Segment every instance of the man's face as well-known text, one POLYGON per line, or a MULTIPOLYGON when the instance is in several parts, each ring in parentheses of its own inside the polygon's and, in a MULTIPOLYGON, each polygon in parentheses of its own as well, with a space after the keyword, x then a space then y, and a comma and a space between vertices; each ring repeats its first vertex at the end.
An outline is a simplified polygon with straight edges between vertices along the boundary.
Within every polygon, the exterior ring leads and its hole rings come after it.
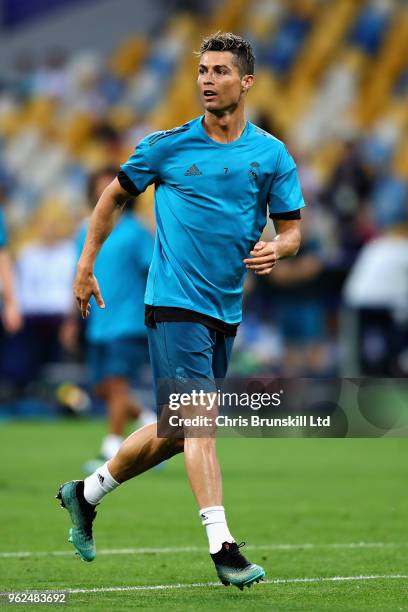
POLYGON ((198 83, 201 99, 205 109, 215 114, 221 114, 227 111, 232 110, 238 105, 244 93, 252 84, 254 78, 250 75, 240 76, 237 64, 235 63, 233 54, 228 51, 206 51, 200 58, 198 70, 198 83))

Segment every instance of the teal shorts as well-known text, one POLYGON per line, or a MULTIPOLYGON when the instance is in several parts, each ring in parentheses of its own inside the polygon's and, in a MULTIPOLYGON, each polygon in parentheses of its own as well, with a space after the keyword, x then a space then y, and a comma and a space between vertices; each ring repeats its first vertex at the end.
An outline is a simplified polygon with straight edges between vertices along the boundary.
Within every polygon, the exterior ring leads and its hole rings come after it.
POLYGON ((157 322, 155 328, 147 328, 150 356, 157 404, 158 408, 167 404, 169 393, 188 393, 194 389, 209 392, 217 390, 217 380, 225 378, 233 346, 234 337, 228 336, 220 332, 208 328, 201 323, 193 322, 157 322))

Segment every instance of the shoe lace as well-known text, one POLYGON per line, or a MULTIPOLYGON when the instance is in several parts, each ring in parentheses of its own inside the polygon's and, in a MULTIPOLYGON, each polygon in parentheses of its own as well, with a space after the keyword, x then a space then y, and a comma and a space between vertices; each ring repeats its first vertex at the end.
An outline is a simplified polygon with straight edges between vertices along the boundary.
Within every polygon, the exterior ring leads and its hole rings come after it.
POLYGON ((240 550, 244 547, 246 543, 243 540, 241 543, 237 544, 236 545, 230 552, 232 559, 233 564, 237 566, 238 567, 243 567, 249 564, 248 560, 243 556, 240 550))
POLYGON ((233 556, 237 556, 241 557, 242 555, 240 551, 240 549, 244 547, 246 543, 243 541, 238 544, 239 543, 236 543, 236 547, 233 547, 232 551, 231 549, 231 555, 233 556))

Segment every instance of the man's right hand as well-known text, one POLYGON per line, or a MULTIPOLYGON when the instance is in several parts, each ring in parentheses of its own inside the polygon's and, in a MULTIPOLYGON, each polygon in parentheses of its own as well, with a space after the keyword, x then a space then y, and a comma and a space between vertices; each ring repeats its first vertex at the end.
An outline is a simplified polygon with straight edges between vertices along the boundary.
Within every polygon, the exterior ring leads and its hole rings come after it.
POLYGON ((77 304, 83 319, 87 318, 90 312, 90 306, 89 302, 92 295, 94 295, 96 302, 100 308, 105 308, 105 304, 101 293, 99 287, 97 280, 92 271, 79 265, 78 265, 74 283, 74 293, 77 304))
POLYGON ((129 197, 129 193, 122 188, 116 177, 104 190, 93 211, 90 220, 84 246, 77 267, 77 271, 74 283, 74 293, 78 307, 84 320, 90 313, 89 300, 93 294, 97 303, 100 308, 106 308, 101 294, 97 280, 93 273, 94 262, 100 249, 112 230, 114 225, 115 217, 118 211, 124 204, 129 197))

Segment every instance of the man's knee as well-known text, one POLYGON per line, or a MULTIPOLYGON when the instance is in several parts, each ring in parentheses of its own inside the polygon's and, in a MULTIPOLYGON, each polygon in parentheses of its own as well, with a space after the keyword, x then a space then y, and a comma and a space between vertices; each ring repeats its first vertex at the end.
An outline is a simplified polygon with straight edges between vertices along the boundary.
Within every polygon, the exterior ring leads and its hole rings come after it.
POLYGON ((184 442, 185 442, 183 438, 167 438, 167 444, 170 450, 171 449, 176 454, 184 451, 184 442))

